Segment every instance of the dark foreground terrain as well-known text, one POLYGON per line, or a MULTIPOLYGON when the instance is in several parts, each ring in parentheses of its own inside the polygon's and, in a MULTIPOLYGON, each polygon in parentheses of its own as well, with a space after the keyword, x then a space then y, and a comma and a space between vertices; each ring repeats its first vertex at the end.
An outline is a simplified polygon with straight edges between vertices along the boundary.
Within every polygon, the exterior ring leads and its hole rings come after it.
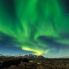
POLYGON ((69 59, 67 58, 58 58, 60 59, 52 58, 45 58, 41 56, 37 57, 38 56, 26 56, 12 57, 5 57, 1 56, 0 59, 0 69, 69 69, 69 59))

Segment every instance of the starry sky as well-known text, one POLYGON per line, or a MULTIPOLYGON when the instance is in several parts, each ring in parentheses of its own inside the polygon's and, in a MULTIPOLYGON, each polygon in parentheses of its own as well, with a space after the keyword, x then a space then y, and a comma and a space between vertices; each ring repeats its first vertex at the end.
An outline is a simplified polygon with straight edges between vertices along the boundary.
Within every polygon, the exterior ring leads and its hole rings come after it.
POLYGON ((39 55, 37 56, 42 55, 46 57, 54 58, 61 57, 69 57, 69 0, 0 0, 0 54, 12 56, 10 55, 21 55, 30 54, 39 55))

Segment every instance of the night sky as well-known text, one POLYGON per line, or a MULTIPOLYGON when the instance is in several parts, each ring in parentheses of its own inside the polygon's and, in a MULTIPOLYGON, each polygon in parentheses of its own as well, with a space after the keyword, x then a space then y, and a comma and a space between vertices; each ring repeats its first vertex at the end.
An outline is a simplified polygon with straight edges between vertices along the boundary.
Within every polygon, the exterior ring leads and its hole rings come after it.
POLYGON ((53 58, 60 57, 69 57, 69 0, 0 0, 0 54, 11 56, 13 55, 17 56, 15 55, 22 55, 29 54, 42 55, 46 57, 51 57, 49 58, 55 57, 53 58))

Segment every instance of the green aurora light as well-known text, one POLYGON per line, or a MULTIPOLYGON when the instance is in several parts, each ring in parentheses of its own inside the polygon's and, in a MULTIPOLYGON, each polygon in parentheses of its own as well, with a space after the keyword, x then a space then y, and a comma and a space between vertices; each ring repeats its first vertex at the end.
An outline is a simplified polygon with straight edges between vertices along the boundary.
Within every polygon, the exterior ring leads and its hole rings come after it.
POLYGON ((50 37, 54 38, 56 42, 64 44, 68 44, 69 46, 69 39, 65 39, 65 33, 68 34, 69 34, 69 16, 64 15, 64 11, 62 6, 61 5, 59 0, 0 0, 0 32, 4 32, 3 33, 13 37, 19 42, 22 44, 19 45, 19 49, 20 48, 23 50, 31 51, 38 55, 41 55, 48 52, 49 51, 47 47, 48 47, 48 44, 44 44, 43 42, 39 41, 38 37, 43 36, 50 37), (63 33, 63 37, 62 35, 63 33), (55 39, 56 38, 58 39, 55 39))

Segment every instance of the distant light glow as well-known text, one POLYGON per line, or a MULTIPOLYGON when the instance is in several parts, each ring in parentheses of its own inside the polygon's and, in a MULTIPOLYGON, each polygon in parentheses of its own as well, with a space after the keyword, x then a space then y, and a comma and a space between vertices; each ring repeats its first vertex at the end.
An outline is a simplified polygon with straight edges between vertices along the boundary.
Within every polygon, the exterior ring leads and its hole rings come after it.
POLYGON ((37 50, 36 48, 36 50, 28 47, 22 47, 22 50, 30 51, 34 53, 34 54, 40 56, 38 55, 43 55, 43 52, 41 50, 37 50))
POLYGON ((21 49, 24 50, 34 52, 32 53, 38 56, 43 55, 45 52, 45 55, 48 51, 47 49, 44 53, 43 49, 42 51, 38 49, 29 48, 29 46, 22 46, 21 49))

